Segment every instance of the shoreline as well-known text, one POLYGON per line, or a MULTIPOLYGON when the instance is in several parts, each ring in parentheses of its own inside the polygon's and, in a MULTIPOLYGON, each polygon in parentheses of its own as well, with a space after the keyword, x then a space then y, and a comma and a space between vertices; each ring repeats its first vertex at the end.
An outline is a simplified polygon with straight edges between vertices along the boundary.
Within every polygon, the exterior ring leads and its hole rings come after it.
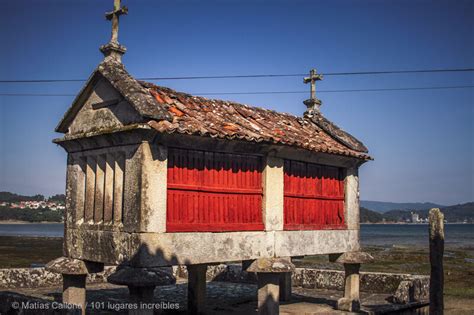
POLYGON ((0 224, 64 224, 64 222, 45 221, 32 222, 32 221, 13 220, 0 220, 0 224))

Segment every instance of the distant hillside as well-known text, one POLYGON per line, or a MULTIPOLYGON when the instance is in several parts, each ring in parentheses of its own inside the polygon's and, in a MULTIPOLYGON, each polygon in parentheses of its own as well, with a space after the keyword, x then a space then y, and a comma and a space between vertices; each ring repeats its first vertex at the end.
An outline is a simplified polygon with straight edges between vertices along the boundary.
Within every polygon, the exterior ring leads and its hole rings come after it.
POLYGON ((9 192, 0 192, 0 202, 10 202, 29 201, 42 201, 46 199, 43 195, 25 196, 9 192))
POLYGON ((383 218, 383 215, 377 212, 373 211, 372 211, 363 207, 360 207, 360 222, 363 223, 373 223, 382 222, 383 218))
MULTIPOLYGON (((469 222, 474 222, 474 202, 468 202, 470 203, 461 204, 445 207, 440 208, 444 214, 445 218, 448 222, 461 222, 465 220, 469 222)), ((382 216, 388 221, 404 221, 411 218, 411 211, 403 210, 394 210, 386 212, 382 216)), ((413 211, 414 212, 419 214, 421 218, 427 218, 429 209, 419 210, 413 211)))
POLYGON ((392 210, 424 210, 434 208, 442 208, 446 206, 436 204, 428 202, 420 203, 422 202, 412 203, 399 203, 391 202, 373 201, 361 200, 361 206, 368 209, 382 213, 392 210))

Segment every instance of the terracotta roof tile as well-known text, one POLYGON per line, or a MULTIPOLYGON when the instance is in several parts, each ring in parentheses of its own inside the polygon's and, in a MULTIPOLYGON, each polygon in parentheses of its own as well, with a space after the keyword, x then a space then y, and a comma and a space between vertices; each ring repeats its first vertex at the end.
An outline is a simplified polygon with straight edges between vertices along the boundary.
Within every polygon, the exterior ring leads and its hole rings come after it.
POLYGON ((221 100, 209 99, 178 92, 171 89, 154 85, 150 83, 141 82, 158 103, 173 117, 173 122, 165 121, 150 121, 149 125, 160 132, 188 134, 230 139, 238 139, 255 142, 264 142, 294 146, 314 151, 356 157, 362 159, 371 159, 362 143, 330 122, 320 115, 316 117, 299 117, 284 113, 279 113, 274 111, 221 100))

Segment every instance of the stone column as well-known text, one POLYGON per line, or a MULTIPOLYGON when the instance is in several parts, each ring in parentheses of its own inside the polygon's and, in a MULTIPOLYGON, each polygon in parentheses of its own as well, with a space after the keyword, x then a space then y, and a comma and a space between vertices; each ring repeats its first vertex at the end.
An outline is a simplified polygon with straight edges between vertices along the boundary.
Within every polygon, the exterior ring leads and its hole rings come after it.
POLYGON ((270 156, 266 157, 266 164, 263 173, 263 218, 266 232, 267 231, 283 230, 283 214, 284 192, 284 182, 283 159, 270 156))
POLYGON ((279 314, 279 309, 280 289, 279 285, 282 274, 286 274, 290 273, 294 270, 294 266, 287 258, 262 258, 254 261, 247 269, 248 272, 254 272, 257 274, 258 290, 258 312, 262 315, 272 315, 279 314))
POLYGON ((280 289, 279 293, 280 297, 280 301, 289 301, 291 300, 292 290, 292 274, 290 273, 282 273, 280 276, 279 283, 280 289))
POLYGON ((193 314, 203 314, 205 310, 206 290, 206 278, 207 264, 198 264, 194 265, 187 265, 188 277, 187 299, 188 303, 188 313, 193 314))
MULTIPOLYGON (((48 263, 45 268, 48 271, 62 274, 63 280, 63 287, 62 302, 65 303, 75 305, 81 310, 81 314, 85 314, 86 304, 86 279, 88 274, 103 271, 103 264, 91 262, 86 262, 81 260, 64 257, 61 257, 48 263)), ((72 310, 72 313, 77 313, 76 311, 72 310)))
POLYGON ((348 229, 353 230, 353 229, 358 230, 360 229, 360 220, 359 197, 359 185, 358 168, 353 167, 347 169, 344 183, 345 189, 345 199, 344 203, 345 207, 345 221, 348 229))
POLYGON ((340 310, 352 312, 356 312, 360 310, 360 300, 359 283, 360 279, 359 276, 360 264, 344 264, 345 278, 344 297, 339 299, 337 302, 337 308, 340 310))
POLYGON ((110 275, 107 280, 111 283, 119 285, 125 285, 129 287, 130 303, 135 303, 138 307, 135 309, 130 309, 129 314, 151 315, 154 314, 154 309, 152 305, 154 302, 154 291, 156 286, 173 284, 177 281, 172 274, 171 268, 137 268, 129 266, 119 266, 114 274, 110 275))
POLYGON ((345 274, 344 296, 337 301, 337 309, 343 311, 356 312, 360 310, 360 279, 359 272, 361 263, 367 263, 373 261, 373 257, 369 254, 364 252, 346 252, 348 253, 330 255, 330 261, 344 264, 345 274))

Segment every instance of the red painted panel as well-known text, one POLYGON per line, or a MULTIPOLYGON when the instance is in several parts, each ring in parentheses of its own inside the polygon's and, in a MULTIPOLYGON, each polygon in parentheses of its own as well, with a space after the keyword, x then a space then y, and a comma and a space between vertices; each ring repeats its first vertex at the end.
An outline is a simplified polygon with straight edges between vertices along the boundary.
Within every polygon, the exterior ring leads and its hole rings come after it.
POLYGON ((263 230, 262 211, 262 159, 258 156, 170 148, 168 152, 167 232, 220 231, 263 230))
POLYGON ((344 183, 342 174, 343 170, 336 167, 326 166, 297 161, 285 160, 284 169, 284 230, 291 230, 341 229, 345 229, 344 214, 344 183))

